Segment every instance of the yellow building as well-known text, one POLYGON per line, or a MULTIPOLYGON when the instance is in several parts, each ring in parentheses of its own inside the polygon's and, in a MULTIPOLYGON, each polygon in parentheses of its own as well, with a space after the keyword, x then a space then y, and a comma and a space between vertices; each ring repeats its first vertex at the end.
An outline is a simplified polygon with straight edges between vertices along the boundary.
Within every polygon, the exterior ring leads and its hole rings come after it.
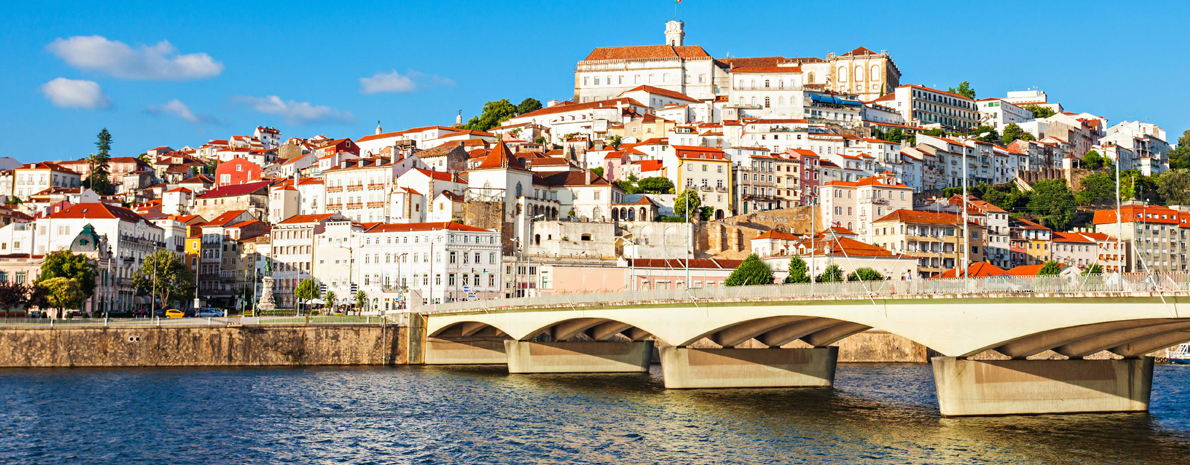
POLYGON ((675 185, 675 193, 679 194, 688 189, 695 189, 700 194, 702 207, 712 207, 712 219, 721 219, 730 214, 733 195, 731 164, 724 151, 716 148, 692 146, 679 146, 675 145, 672 152, 664 155, 663 164, 670 180, 675 185))
MULTIPOLYGON (((902 209, 893 212, 872 222, 873 244, 917 261, 920 274, 924 277, 936 276, 963 263, 964 255, 962 236, 962 218, 959 214, 908 210, 902 209)), ((971 263, 983 261, 984 227, 974 222, 968 224, 970 253, 968 257, 971 263)))

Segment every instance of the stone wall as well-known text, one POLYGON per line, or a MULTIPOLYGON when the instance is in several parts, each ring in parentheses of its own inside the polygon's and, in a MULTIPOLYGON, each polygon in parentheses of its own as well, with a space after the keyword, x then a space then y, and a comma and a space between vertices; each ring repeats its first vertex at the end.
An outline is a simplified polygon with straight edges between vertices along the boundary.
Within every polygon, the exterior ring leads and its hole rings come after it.
POLYGON ((124 367, 147 366, 274 366, 297 365, 391 365, 407 363, 407 331, 405 327, 372 325, 278 326, 213 327, 124 327, 0 329, 0 367, 124 367))

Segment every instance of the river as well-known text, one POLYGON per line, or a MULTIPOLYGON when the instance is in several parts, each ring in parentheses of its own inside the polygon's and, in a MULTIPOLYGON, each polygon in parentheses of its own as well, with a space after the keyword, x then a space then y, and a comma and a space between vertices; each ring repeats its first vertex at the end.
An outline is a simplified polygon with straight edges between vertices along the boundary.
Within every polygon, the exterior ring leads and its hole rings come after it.
POLYGON ((174 463, 915 463, 1190 463, 1190 366, 1157 365, 1150 414, 1074 415, 943 419, 938 414, 930 366, 840 364, 834 390, 813 389, 665 391, 656 365, 649 375, 508 375, 503 367, 156 369, 0 369, 0 464, 174 463))

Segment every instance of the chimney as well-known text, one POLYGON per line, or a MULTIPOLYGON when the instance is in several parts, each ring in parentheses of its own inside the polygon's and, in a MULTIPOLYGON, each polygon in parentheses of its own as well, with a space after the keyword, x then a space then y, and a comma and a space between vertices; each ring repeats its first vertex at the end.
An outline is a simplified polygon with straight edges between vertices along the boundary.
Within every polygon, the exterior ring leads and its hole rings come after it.
POLYGON ((585 182, 586 186, 591 184, 591 179, 592 171, 584 166, 583 169, 584 169, 585 177, 585 182))

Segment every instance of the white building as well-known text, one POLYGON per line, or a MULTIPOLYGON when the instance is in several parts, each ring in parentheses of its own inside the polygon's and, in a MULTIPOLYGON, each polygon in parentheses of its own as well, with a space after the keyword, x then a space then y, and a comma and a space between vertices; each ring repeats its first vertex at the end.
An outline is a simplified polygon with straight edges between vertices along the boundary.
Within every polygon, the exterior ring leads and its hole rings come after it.
POLYGON ((898 183, 891 173, 886 172, 879 175, 861 179, 855 182, 831 181, 820 187, 820 194, 823 219, 827 226, 843 227, 859 234, 860 240, 871 243, 872 237, 871 222, 899 209, 913 209, 913 190, 908 186, 898 183))
POLYGON ((1011 124, 1020 124, 1034 119, 1033 113, 1004 99, 994 98, 979 99, 978 102, 981 123, 992 127, 1002 134, 1005 127, 1011 124))
POLYGON ((501 296, 501 245, 499 232, 474 227, 451 222, 429 223, 377 224, 363 232, 356 262, 359 270, 358 283, 371 300, 374 309, 400 308, 400 300, 408 296, 410 291, 417 291, 426 304, 465 300, 492 299, 501 296))

